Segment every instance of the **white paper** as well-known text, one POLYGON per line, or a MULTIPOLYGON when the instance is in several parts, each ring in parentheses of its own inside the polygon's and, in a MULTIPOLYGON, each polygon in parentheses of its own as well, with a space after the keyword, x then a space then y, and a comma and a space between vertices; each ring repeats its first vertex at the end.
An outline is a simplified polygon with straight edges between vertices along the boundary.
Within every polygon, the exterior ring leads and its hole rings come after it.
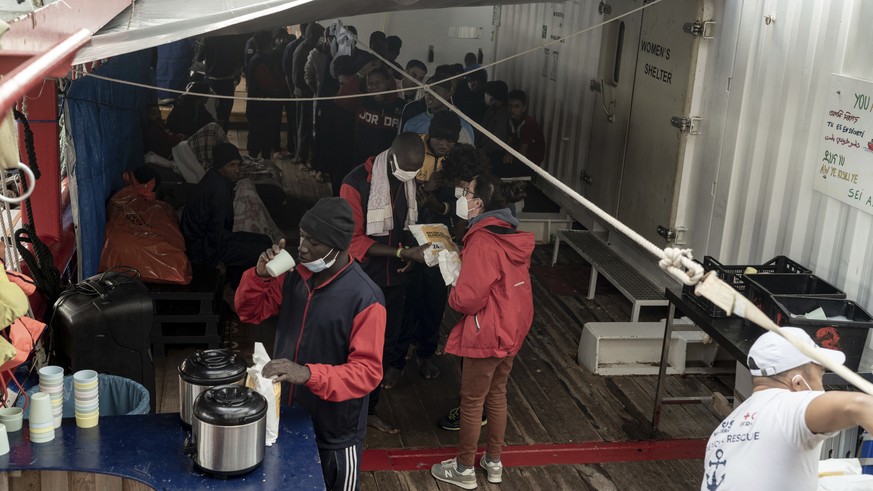
POLYGON ((804 316, 806 319, 823 320, 827 318, 825 313, 821 307, 805 314, 804 316))
POLYGON ((264 366, 271 360, 262 343, 256 342, 254 346, 253 360, 254 365, 247 369, 247 377, 246 386, 252 388, 267 399, 266 430, 266 437, 265 441, 267 446, 271 446, 277 439, 278 435, 279 417, 279 398, 281 394, 281 384, 265 377, 261 375, 264 366))

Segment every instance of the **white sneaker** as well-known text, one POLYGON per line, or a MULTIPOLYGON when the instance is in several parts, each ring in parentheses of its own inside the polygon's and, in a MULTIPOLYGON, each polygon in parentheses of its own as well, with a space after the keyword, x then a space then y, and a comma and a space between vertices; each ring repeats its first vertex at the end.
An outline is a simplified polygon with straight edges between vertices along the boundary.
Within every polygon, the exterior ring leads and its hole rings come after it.
POLYGON ((457 461, 453 458, 432 466, 431 472, 433 477, 441 481, 455 485, 468 490, 477 489, 477 484, 474 468, 470 468, 460 472, 457 467, 457 461))
POLYGON ((484 453, 480 461, 480 465, 487 473, 487 480, 491 483, 502 483, 502 476, 503 466, 501 462, 488 462, 486 458, 484 453))

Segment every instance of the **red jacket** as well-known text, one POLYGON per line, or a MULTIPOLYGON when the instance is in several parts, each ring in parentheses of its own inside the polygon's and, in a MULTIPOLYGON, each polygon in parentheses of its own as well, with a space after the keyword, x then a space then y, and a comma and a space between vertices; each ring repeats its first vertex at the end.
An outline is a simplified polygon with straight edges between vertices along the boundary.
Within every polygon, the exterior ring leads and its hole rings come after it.
POLYGON ((506 222, 494 217, 487 217, 473 225, 463 238, 464 246, 461 254, 462 266, 457 283, 450 293, 448 302, 451 307, 465 316, 453 329, 448 339, 445 351, 459 356, 472 358, 505 357, 513 356, 519 351, 532 323, 533 317, 533 306, 531 282, 529 272, 531 255, 535 245, 534 235, 527 232, 518 232, 506 222))

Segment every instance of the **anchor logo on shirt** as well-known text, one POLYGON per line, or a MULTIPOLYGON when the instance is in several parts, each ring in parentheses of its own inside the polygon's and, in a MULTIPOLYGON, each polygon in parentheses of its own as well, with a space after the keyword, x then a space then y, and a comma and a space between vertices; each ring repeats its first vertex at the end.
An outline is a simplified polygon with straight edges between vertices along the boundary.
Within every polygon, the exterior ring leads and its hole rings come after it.
POLYGON ((712 475, 706 472, 706 487, 708 491, 716 491, 724 481, 725 476, 722 472, 721 479, 717 479, 717 474, 719 466, 725 466, 727 461, 722 459, 724 451, 720 449, 715 453, 716 461, 710 461, 707 465, 713 469, 712 475))

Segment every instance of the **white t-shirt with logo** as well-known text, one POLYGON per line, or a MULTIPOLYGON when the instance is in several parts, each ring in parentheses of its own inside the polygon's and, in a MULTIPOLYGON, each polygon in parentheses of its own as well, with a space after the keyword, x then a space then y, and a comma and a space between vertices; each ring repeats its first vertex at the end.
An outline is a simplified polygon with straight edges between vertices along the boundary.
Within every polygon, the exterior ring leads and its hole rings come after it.
POLYGON ((794 392, 784 389, 773 388, 754 392, 752 396, 735 409, 712 434, 707 444, 704 465, 704 477, 700 491, 770 491, 775 490, 816 491, 818 482, 818 464, 823 441, 834 434, 813 434, 805 423, 805 413, 810 401, 825 393, 821 391, 804 391, 794 392))

